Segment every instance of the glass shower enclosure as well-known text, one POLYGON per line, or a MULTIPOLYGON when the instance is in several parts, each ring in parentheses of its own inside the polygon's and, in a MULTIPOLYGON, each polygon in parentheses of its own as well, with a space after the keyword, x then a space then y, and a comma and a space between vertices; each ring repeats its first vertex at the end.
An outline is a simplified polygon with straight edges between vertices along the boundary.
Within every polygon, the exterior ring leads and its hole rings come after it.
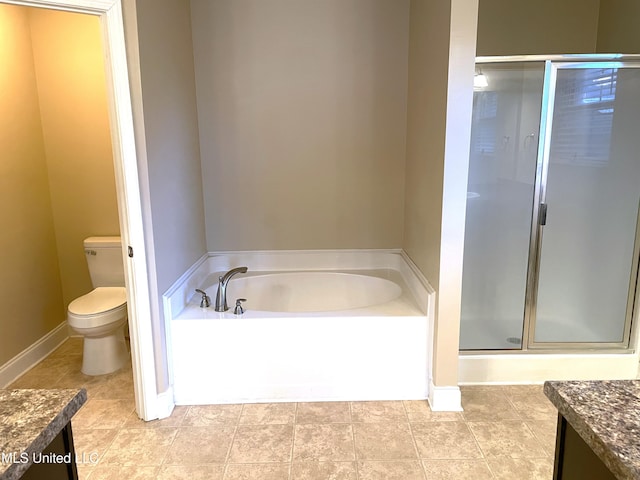
POLYGON ((640 176, 640 60, 600 56, 477 58, 476 75, 484 78, 474 92, 463 273, 460 350, 628 349, 638 273, 640 176))

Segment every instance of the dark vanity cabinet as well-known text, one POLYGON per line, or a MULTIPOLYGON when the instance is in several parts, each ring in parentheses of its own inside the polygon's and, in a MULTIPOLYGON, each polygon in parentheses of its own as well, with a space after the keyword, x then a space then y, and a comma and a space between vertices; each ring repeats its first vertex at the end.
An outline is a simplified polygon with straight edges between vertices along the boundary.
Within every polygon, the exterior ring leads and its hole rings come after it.
POLYGON ((553 480, 615 480, 616 477, 580 436, 567 420, 562 415, 558 415, 558 420, 554 469, 553 480))
POLYGON ((34 461, 21 478, 23 480, 79 480, 76 463, 76 453, 74 447, 71 423, 68 423, 43 451, 39 454, 34 454, 32 458, 34 461))
POLYGON ((599 381, 545 381, 544 390, 546 395, 559 412, 558 418, 554 470, 553 480, 640 480, 640 380, 603 380, 599 381))

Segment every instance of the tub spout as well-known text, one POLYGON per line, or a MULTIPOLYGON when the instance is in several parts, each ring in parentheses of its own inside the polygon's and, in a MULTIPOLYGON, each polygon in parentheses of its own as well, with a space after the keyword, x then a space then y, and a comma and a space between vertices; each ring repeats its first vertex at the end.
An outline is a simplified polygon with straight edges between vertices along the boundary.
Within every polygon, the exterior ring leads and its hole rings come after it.
POLYGON ((228 283, 233 276, 239 273, 246 273, 248 269, 247 267, 237 267, 230 270, 223 275, 219 277, 219 282, 216 297, 215 311, 219 312, 223 312, 229 309, 226 299, 226 288, 228 283))

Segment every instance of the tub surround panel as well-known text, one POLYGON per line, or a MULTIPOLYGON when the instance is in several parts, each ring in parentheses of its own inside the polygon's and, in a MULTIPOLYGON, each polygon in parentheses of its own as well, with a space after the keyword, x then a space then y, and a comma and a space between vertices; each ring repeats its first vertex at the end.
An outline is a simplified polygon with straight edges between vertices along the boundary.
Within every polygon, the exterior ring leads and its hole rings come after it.
POLYGON ((163 307, 165 318, 170 319, 176 317, 194 297, 196 294, 195 289, 202 287, 211 273, 211 269, 209 265, 209 256, 205 254, 192 265, 163 295, 163 307))

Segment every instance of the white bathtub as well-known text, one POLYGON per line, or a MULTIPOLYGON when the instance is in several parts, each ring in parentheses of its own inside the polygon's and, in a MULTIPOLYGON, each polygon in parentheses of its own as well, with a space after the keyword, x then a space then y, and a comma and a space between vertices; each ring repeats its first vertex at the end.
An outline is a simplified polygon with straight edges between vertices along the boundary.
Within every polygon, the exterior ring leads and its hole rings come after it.
POLYGON ((399 252, 335 252, 239 253, 211 255, 185 281, 166 296, 166 311, 170 316, 168 334, 175 404, 187 404, 292 401, 413 399, 427 399, 431 345, 429 303, 434 298, 426 282, 399 252), (227 288, 228 312, 220 313, 199 307, 200 296, 191 294, 194 287, 207 290, 214 303, 218 276, 232 267, 247 265, 249 272, 233 277, 227 288), (233 315, 236 298, 246 298, 244 315, 233 315))
MULTIPOLYGON (((402 295, 402 289, 399 284, 384 277, 385 272, 316 272, 286 272, 260 273, 234 277, 227 287, 227 299, 229 306, 234 305, 237 298, 246 298, 245 308, 259 311, 297 313, 322 312, 368 308, 393 301, 402 295)), ((213 274, 207 283, 209 291, 215 292, 217 288, 218 274, 213 274)))

